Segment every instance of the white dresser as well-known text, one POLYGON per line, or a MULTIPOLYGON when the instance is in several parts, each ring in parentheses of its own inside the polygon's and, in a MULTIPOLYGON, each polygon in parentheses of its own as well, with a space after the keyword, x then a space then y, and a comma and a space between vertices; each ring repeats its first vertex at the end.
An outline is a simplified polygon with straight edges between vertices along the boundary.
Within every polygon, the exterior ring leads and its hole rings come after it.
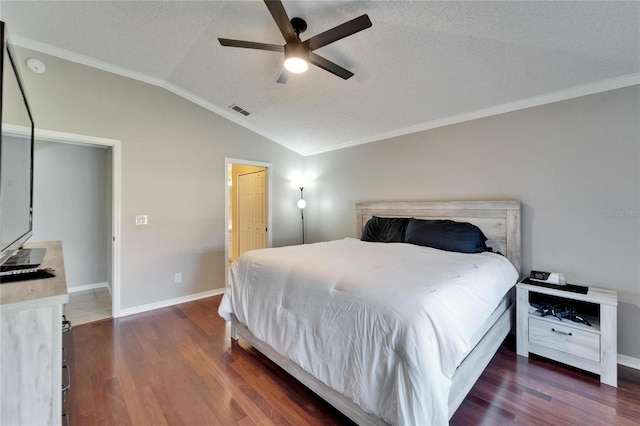
POLYGON ((56 277, 44 279, 0 284, 0 421, 0 425, 60 425, 62 412, 62 305, 68 302, 68 298, 61 242, 29 243, 24 247, 44 247, 48 250, 40 267, 56 269, 56 277))

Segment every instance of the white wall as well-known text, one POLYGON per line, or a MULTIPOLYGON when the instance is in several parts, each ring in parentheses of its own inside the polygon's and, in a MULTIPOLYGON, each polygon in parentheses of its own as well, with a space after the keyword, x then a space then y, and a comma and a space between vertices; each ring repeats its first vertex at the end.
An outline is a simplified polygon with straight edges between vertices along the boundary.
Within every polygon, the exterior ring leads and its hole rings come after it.
POLYGON ((164 89, 25 49, 15 48, 20 63, 35 55, 46 63, 46 73, 38 75, 25 71, 23 77, 37 128, 121 140, 122 146, 121 309, 130 309, 171 299, 223 288, 225 267, 224 248, 226 234, 224 194, 226 183, 225 157, 272 163, 273 192, 271 196, 273 219, 272 233, 274 246, 299 241, 298 210, 289 200, 297 195, 288 178, 303 168, 303 157, 273 142, 171 93, 164 89), (148 214, 149 225, 135 226, 135 214, 148 214), (175 272, 182 272, 182 283, 174 284, 175 272))
POLYGON ((355 235, 355 201, 394 200, 517 199, 523 203, 523 273, 533 269, 564 272, 569 282, 618 290, 619 301, 619 352, 640 359, 640 174, 640 87, 628 88, 500 115, 310 157, 306 158, 306 173, 316 178, 304 188, 308 206, 304 214, 310 241, 327 240, 355 235))
POLYGON ((40 141, 36 140, 34 155, 34 194, 33 235, 30 241, 62 241, 65 258, 65 274, 68 287, 74 287, 108 282, 109 240, 111 233, 111 218, 107 196, 110 196, 107 169, 112 166, 108 160, 107 149, 94 147, 40 141))

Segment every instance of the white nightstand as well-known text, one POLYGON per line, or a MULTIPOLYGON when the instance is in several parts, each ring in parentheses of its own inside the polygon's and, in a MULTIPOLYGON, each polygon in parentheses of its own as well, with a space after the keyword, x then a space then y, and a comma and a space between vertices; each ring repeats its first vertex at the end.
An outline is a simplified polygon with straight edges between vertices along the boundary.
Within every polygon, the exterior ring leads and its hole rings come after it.
POLYGON ((617 388, 617 292, 608 290, 590 287, 587 295, 553 288, 548 288, 521 282, 516 285, 517 300, 516 339, 517 354, 527 357, 532 353, 600 375, 601 382, 617 388), (560 320, 553 316, 542 316, 531 309, 530 300, 540 301, 547 297, 551 304, 564 303, 583 306, 587 309, 591 308, 593 312, 589 319, 591 326, 574 322, 568 319, 560 320))

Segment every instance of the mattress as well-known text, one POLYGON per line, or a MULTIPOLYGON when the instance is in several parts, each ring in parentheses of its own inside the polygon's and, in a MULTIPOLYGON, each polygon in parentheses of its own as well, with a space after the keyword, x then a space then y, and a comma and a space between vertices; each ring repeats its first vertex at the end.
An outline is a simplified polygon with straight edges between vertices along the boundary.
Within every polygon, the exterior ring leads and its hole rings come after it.
POLYGON ((231 269, 230 282, 217 312, 228 321, 233 314, 258 338, 328 386, 351 400, 366 412, 371 413, 391 424, 446 424, 448 420, 448 396, 454 372, 481 336, 486 323, 504 302, 504 296, 517 281, 518 273, 505 257, 493 253, 463 254, 400 243, 370 243, 350 238, 330 242, 252 251, 241 256, 231 269))

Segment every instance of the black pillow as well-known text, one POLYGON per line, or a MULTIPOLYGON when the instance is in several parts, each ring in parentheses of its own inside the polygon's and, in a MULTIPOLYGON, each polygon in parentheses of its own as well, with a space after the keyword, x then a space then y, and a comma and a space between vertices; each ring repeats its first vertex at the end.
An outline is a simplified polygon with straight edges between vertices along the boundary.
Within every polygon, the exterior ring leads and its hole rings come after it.
POLYGON ((465 253, 480 253, 488 250, 485 242, 487 239, 481 230, 474 225, 466 222, 457 222, 450 220, 424 220, 412 218, 409 222, 405 234, 405 242, 444 250, 465 253))
POLYGON ((409 222, 409 218, 385 218, 373 216, 365 225, 361 238, 362 241, 375 242, 403 242, 404 240, 406 229, 409 222))

